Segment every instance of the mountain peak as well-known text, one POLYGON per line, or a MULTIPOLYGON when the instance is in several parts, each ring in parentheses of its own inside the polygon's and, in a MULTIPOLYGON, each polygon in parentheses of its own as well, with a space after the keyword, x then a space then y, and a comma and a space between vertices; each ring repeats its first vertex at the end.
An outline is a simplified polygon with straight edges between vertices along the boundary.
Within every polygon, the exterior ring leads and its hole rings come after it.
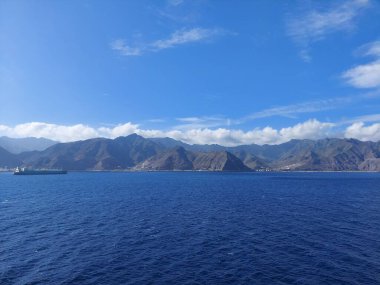
POLYGON ((175 140, 171 141, 164 139, 165 144, 159 139, 146 139, 136 134, 114 139, 99 138, 67 143, 58 143, 42 151, 25 152, 17 155, 10 153, 4 149, 0 148, 0 167, 22 164, 26 166, 41 168, 64 168, 68 170, 104 170, 123 169, 170 170, 198 170, 221 171, 247 171, 249 166, 252 169, 305 170, 380 170, 380 143, 366 142, 350 139, 293 140, 279 145, 245 145, 234 147, 225 147, 218 145, 189 145, 175 140))

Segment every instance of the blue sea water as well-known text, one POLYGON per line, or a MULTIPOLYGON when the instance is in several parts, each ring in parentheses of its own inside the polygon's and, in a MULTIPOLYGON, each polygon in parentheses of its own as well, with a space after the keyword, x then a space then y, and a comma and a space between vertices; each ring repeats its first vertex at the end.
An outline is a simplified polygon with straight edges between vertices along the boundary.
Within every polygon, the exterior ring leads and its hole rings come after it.
POLYGON ((291 284, 380 284, 380 173, 212 173, 200 172, 114 173, 77 173, 63 175, 41 176, 14 176, 10 174, 0 174, 0 284, 291 284))

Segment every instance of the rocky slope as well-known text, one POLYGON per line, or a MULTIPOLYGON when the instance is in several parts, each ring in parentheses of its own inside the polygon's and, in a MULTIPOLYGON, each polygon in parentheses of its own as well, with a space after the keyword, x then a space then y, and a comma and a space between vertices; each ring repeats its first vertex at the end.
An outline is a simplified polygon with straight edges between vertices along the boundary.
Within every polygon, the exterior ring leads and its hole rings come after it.
POLYGON ((137 170, 193 170, 216 171, 249 171, 250 169, 238 158, 230 153, 225 151, 217 152, 191 152, 186 150, 182 147, 177 147, 158 154, 137 165, 134 169, 137 170))
MULTIPOLYGON (((327 171, 366 171, 370 170, 377 171, 379 168, 378 158, 380 158, 380 142, 364 142, 353 139, 323 139, 321 140, 294 140, 278 145, 244 145, 233 147, 225 147, 217 145, 187 145, 181 142, 180 143, 186 150, 211 151, 227 151, 238 157, 244 164, 252 169, 257 170, 269 169, 276 170, 286 170, 327 171)), ((165 139, 158 139, 157 142, 164 145, 169 142, 165 139)), ((175 140, 170 140, 170 144, 175 145, 175 140)))
POLYGON ((192 161, 194 158, 192 154, 188 152, 182 147, 176 147, 172 149, 155 155, 149 158, 143 162, 134 167, 134 170, 193 170, 193 165, 192 161))
POLYGON ((359 166, 359 170, 364 171, 380 171, 380 158, 369 158, 362 162, 359 166))
POLYGON ((293 147, 283 154, 281 155, 279 159, 271 163, 271 167, 282 170, 299 170, 338 171, 349 170, 351 171, 362 170, 364 166, 359 166, 366 160, 380 157, 380 150, 379 143, 367 142, 361 142, 357 140, 349 139, 326 139, 315 141, 308 140, 296 141, 293 147))
POLYGON ((63 168, 69 170, 105 170, 128 169, 163 150, 159 145, 158 145, 137 135, 131 135, 127 137, 120 137, 113 140, 101 138, 69 143, 63 143, 57 144, 41 152, 21 153, 20 157, 23 161, 24 165, 37 168, 63 168))
POLYGON ((193 162, 194 171, 195 170, 221 171, 247 171, 252 170, 246 166, 241 160, 232 154, 226 151, 221 151, 219 152, 214 152, 196 153, 193 162))

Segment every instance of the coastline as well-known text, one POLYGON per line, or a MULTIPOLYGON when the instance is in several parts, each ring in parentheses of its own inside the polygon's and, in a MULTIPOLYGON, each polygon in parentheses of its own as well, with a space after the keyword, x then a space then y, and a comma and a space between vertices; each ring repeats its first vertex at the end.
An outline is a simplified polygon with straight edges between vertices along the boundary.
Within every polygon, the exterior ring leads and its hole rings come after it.
MULTIPOLYGON (((84 173, 82 172, 89 173, 104 173, 108 172, 115 173, 156 173, 162 172, 165 173, 169 172, 178 173, 186 173, 190 172, 197 173, 256 173, 254 174, 263 173, 380 173, 380 171, 370 171, 356 170, 358 171, 352 170, 341 170, 337 171, 331 170, 291 170, 283 171, 279 170, 267 171, 254 171, 256 170, 248 171, 238 171, 210 170, 67 170, 67 173, 84 173)), ((0 173, 12 173, 13 175, 14 170, 0 170, 0 173)))

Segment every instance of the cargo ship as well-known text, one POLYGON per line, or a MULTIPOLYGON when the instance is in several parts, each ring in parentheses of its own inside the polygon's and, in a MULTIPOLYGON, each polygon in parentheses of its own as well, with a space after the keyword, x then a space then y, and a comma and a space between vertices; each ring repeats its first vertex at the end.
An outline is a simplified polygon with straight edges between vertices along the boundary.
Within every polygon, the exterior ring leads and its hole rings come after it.
POLYGON ((39 175, 58 174, 67 174, 67 172, 66 170, 58 169, 30 169, 22 167, 23 168, 17 167, 14 172, 14 175, 39 175))

